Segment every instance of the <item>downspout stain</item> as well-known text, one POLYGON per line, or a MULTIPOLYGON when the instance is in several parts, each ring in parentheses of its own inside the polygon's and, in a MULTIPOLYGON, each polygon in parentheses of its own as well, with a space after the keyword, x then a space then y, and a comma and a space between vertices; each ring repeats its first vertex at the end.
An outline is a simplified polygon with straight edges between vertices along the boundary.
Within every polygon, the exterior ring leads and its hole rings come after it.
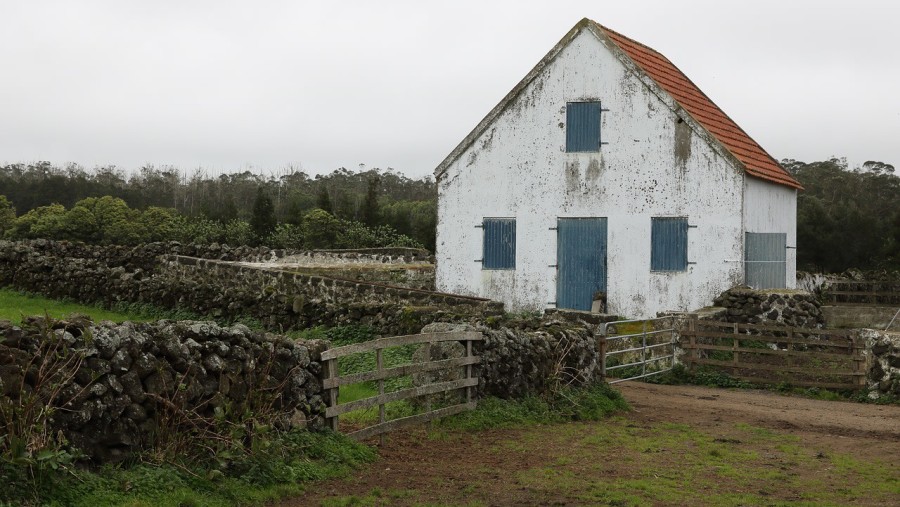
POLYGON ((675 127, 674 154, 676 162, 680 167, 682 172, 686 170, 687 164, 691 154, 691 144, 692 130, 683 119, 678 118, 675 127))

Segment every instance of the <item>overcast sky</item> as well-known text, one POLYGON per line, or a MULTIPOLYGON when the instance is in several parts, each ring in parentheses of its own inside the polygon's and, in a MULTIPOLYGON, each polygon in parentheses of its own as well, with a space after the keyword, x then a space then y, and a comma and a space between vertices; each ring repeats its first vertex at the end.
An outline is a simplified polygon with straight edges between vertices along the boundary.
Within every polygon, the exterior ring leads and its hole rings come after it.
POLYGON ((645 1, 393 1, 26 1, 0 0, 0 162, 75 162, 87 167, 112 164, 131 171, 148 163, 216 173, 248 169, 274 171, 293 165, 315 175, 342 167, 390 167, 414 178, 427 175, 574 24, 585 16, 657 49, 682 69, 715 102, 777 159, 819 160, 845 155, 853 165, 872 159, 900 165, 900 2, 859 0, 645 1))

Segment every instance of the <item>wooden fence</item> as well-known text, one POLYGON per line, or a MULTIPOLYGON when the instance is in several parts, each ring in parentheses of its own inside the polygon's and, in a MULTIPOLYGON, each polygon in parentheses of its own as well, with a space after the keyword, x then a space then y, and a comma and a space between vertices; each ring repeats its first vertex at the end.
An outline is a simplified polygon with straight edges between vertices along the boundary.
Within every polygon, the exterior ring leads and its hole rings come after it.
POLYGON ((472 376, 472 365, 479 364, 480 358, 472 354, 472 343, 484 339, 480 332, 445 332, 391 337, 330 349, 322 353, 322 359, 325 363, 326 376, 322 386, 328 391, 326 419, 331 428, 338 432, 340 415, 354 411, 379 406, 378 424, 348 433, 351 437, 360 440, 406 426, 423 423, 441 417, 455 414, 476 408, 476 402, 473 396, 473 389, 478 383, 478 378, 472 376), (440 342, 464 342, 464 356, 386 367, 382 364, 384 349, 409 345, 429 345, 440 342), (465 402, 430 410, 430 403, 426 403, 426 412, 391 420, 385 420, 385 405, 392 402, 432 395, 465 388, 465 402), (439 382, 420 382, 413 387, 385 393, 385 379, 422 374, 452 368, 465 368, 465 373, 458 379, 439 382), (376 370, 344 375, 339 375, 338 362, 339 358, 373 351, 376 355, 376 370), (377 382, 378 395, 339 404, 339 387, 365 382, 377 382))
POLYGON ((705 365, 728 371, 733 377, 754 383, 771 384, 783 383, 796 386, 855 390, 865 388, 865 366, 864 343, 850 330, 827 330, 777 326, 738 324, 690 319, 682 333, 682 346, 687 352, 684 361, 693 372, 697 365, 705 365))
POLYGON ((826 293, 827 300, 833 305, 878 306, 900 306, 900 282, 836 280, 830 283, 830 287, 826 293))

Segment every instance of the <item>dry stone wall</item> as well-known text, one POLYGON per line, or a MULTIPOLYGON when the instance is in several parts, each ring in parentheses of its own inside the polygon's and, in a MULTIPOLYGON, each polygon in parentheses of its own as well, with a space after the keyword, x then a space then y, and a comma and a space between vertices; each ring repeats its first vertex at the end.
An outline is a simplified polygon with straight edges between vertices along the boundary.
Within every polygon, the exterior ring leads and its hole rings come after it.
MULTIPOLYGON (((586 385, 602 380, 595 328, 550 318, 519 322, 459 323, 434 323, 423 328, 421 332, 478 331, 484 335, 484 341, 474 343, 473 352, 482 359, 473 370, 480 380, 476 391, 481 396, 494 396, 504 398, 514 398, 532 394, 540 394, 567 385, 579 386, 586 385)), ((461 346, 454 345, 432 346, 430 360, 436 360, 462 356, 464 352, 461 346)))
POLYGON ((825 319, 822 313, 820 304, 814 295, 801 291, 757 290, 738 285, 724 292, 714 300, 714 306, 724 309, 713 317, 727 322, 756 324, 775 323, 796 327, 819 328, 825 326, 825 319))
POLYGON ((884 395, 900 399, 900 333, 874 330, 870 329, 864 329, 859 332, 866 342, 867 360, 868 367, 867 382, 871 398, 877 399, 884 395))
POLYGON ((297 342, 263 332, 255 332, 242 325, 221 327, 212 322, 164 321, 153 323, 94 324, 82 317, 58 322, 32 317, 19 326, 0 320, 0 394, 15 402, 24 396, 39 396, 47 406, 57 407, 50 421, 54 431, 62 431, 70 442, 97 462, 118 461, 151 443, 167 410, 211 419, 216 410, 227 406, 232 413, 240 413, 243 406, 258 412, 268 410, 273 423, 283 426, 298 424, 321 427, 325 408, 322 397, 320 355, 327 343, 318 341, 297 342))
POLYGON ((349 323, 369 324, 383 334, 411 334, 430 322, 502 313, 502 305, 487 300, 379 284, 348 281, 239 264, 274 259, 285 253, 264 248, 231 248, 217 245, 201 247, 190 245, 154 243, 136 247, 108 246, 101 247, 73 243, 36 240, 24 242, 0 241, 0 285, 54 297, 109 304, 123 302, 144 303, 224 318, 250 317, 258 320, 270 330, 300 329, 317 325, 333 326, 349 323))

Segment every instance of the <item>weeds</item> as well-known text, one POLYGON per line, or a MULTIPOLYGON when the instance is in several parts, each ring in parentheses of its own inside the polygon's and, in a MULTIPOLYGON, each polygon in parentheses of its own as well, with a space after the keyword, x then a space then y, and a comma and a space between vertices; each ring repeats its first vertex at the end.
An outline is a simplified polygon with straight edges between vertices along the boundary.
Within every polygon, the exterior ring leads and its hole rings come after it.
POLYGON ((66 342, 65 329, 54 330, 55 321, 48 317, 26 323, 39 328, 40 340, 24 349, 5 347, 0 348, 0 364, 4 364, 6 374, 0 380, 0 473, 0 477, 20 478, 13 482, 14 489, 33 487, 29 495, 42 484, 53 480, 61 472, 72 473, 74 463, 81 455, 53 425, 55 416, 67 409, 75 399, 87 394, 88 385, 80 388, 73 381, 84 359, 83 354, 70 350, 66 342))
POLYGON ((436 423, 437 427, 472 431, 493 428, 503 428, 526 425, 551 424, 572 421, 596 421, 620 411, 628 410, 629 406, 619 392, 605 384, 596 384, 586 387, 566 387, 543 396, 530 396, 515 400, 509 400, 492 397, 480 399, 476 410, 440 420, 436 423))

